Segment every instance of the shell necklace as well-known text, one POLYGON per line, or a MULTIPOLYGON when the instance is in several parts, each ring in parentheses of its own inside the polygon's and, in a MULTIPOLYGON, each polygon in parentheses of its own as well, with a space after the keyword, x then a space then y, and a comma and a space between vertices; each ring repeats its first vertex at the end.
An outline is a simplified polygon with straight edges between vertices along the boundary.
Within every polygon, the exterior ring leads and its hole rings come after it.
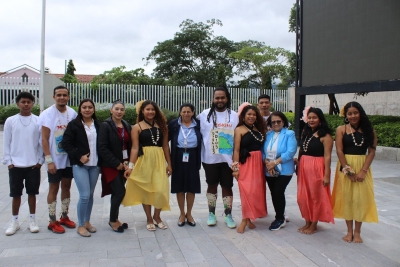
POLYGON ((264 140, 264 136, 261 134, 263 133, 257 132, 260 133, 261 137, 261 139, 260 139, 254 134, 252 128, 255 126, 248 127, 244 122, 243 124, 251 134, 256 140, 262 143, 264 140))
POLYGON ((154 120, 152 124, 151 124, 145 120, 143 121, 150 126, 152 126, 147 129, 150 131, 152 142, 154 145, 158 145, 157 144, 160 138, 159 133, 159 129, 158 127, 154 127, 155 122, 154 120), (152 127, 156 128, 156 133, 157 131, 156 137, 156 141, 154 138, 151 128, 154 128, 152 127))
POLYGON ((302 147, 304 152, 307 152, 309 144, 312 138, 316 136, 313 135, 317 132, 318 132, 319 128, 317 129, 316 130, 311 132, 311 137, 307 140, 308 135, 307 137, 306 137, 302 147))
MULTIPOLYGON (((356 144, 358 143, 356 142, 354 134, 352 129, 353 127, 354 126, 350 125, 350 129, 353 141, 353 142, 355 145, 356 146, 362 147, 360 146, 362 146, 364 142, 364 138, 362 134, 361 144, 360 142, 360 144, 356 144)), ((358 131, 358 128, 357 129, 358 131)))

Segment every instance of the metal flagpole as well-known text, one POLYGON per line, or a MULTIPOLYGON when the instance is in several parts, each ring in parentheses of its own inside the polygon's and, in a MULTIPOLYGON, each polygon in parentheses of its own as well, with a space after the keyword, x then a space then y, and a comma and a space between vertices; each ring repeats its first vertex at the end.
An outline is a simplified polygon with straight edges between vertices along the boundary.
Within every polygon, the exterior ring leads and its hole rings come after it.
POLYGON ((44 81, 45 71, 44 67, 45 53, 45 16, 46 4, 46 0, 42 0, 42 20, 41 39, 41 54, 40 73, 40 77, 39 97, 39 101, 40 111, 41 113, 44 109, 44 81))

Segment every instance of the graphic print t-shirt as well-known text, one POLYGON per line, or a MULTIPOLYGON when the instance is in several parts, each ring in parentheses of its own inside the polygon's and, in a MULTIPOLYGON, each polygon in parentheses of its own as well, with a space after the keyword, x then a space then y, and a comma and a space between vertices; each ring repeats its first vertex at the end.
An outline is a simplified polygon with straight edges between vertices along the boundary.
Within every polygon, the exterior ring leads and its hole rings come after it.
POLYGON ((50 153, 52 157, 54 163, 57 169, 63 169, 70 166, 70 164, 67 153, 64 153, 62 147, 59 146, 62 140, 62 133, 66 128, 70 121, 76 118, 77 114, 71 107, 67 107, 67 111, 63 113, 59 112, 55 105, 52 105, 40 114, 38 122, 39 130, 44 126, 50 129, 50 135, 49 139, 50 153))
POLYGON ((210 117, 210 122, 207 121, 207 116, 210 110, 211 109, 206 109, 196 117, 200 120, 200 129, 202 136, 202 153, 201 157, 203 162, 208 164, 212 164, 217 163, 226 162, 230 165, 232 161, 234 138, 234 130, 238 123, 238 117, 237 113, 231 110, 230 115, 226 109, 224 112, 216 112, 216 121, 217 127, 214 126, 213 120, 213 116, 210 117))

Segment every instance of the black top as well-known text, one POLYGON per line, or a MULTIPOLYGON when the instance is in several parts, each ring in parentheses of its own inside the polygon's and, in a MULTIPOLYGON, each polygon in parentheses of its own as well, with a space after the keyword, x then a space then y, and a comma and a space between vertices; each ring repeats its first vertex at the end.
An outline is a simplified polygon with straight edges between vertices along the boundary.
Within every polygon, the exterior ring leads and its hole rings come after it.
POLYGON ((162 147, 163 134, 161 129, 160 128, 152 127, 153 128, 143 129, 142 129, 139 135, 139 142, 142 147, 149 146, 157 146, 162 147), (152 136, 153 136, 155 142, 157 139, 157 128, 159 133, 159 138, 156 145, 152 142, 153 141, 152 136))
MULTIPOLYGON (((85 128, 82 124, 81 119, 78 117, 73 120, 69 122, 65 132, 63 136, 62 145, 65 150, 68 154, 71 166, 76 164, 83 167, 83 163, 79 160, 83 155, 87 155, 90 151, 88 140, 85 128)), ((95 119, 93 124, 96 130, 97 136, 97 141, 98 139, 100 126, 100 122, 95 119)))
MULTIPOLYGON (((101 166, 104 167, 118 168, 119 164, 123 162, 123 156, 122 152, 124 148, 121 141, 121 132, 118 131, 114 123, 111 118, 107 118, 101 125, 100 130, 98 136, 98 154, 101 161, 101 166)), ((128 135, 124 135, 124 139, 129 138, 127 150, 129 158, 132 144, 130 136, 132 128, 126 121, 122 120, 122 123, 128 135)))
POLYGON ((262 135, 261 133, 256 131, 252 131, 252 133, 260 140, 256 140, 254 136, 249 132, 248 132, 242 136, 240 144, 240 153, 239 157, 240 163, 245 164, 246 160, 248 156, 249 158, 250 154, 249 152, 256 151, 260 151, 262 147, 263 142, 260 142, 262 135))
POLYGON ((302 155, 306 155, 316 157, 323 157, 324 155, 324 148, 323 144, 320 140, 320 137, 313 137, 308 144, 307 152, 303 150, 303 146, 304 142, 308 141, 310 137, 311 136, 307 136, 305 139, 301 140, 301 143, 302 155))
MULTIPOLYGON (((343 137, 343 150, 344 154, 357 155, 365 155, 367 151, 368 147, 365 142, 364 142, 362 146, 357 146, 354 144, 352 134, 349 134, 345 133, 343 137)), ((363 134, 357 131, 358 132, 353 132, 355 139, 355 140, 357 144, 361 144, 362 140, 363 134)))

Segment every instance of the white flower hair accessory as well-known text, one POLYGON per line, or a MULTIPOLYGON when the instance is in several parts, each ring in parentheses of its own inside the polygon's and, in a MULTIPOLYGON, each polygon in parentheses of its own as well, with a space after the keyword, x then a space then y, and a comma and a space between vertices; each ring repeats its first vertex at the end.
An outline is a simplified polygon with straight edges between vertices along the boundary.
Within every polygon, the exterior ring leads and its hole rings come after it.
POLYGON ((303 117, 300 119, 303 120, 306 124, 308 121, 308 114, 309 110, 311 107, 312 106, 308 106, 304 108, 303 113, 303 117))

